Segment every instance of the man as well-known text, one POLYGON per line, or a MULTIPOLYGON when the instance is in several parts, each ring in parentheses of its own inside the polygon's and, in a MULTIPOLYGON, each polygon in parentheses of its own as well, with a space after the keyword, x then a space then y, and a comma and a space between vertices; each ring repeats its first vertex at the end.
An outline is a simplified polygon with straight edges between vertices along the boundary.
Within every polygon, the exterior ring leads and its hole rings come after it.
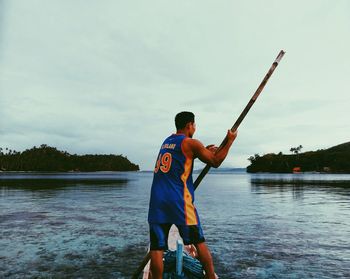
POLYGON ((193 112, 179 112, 175 118, 175 123, 177 132, 166 138, 162 145, 159 153, 154 171, 149 210, 148 219, 150 230, 150 250, 152 279, 161 279, 163 272, 163 251, 167 249, 168 236, 171 225, 175 224, 177 227, 185 245, 193 244, 197 248, 198 255, 206 273, 206 278, 215 278, 214 268, 210 252, 206 245, 198 214, 194 204, 194 191, 192 175, 193 165, 193 160, 197 158, 215 168, 219 167, 227 155, 230 147, 238 134, 228 130, 227 135, 227 142, 225 146, 216 153, 216 147, 211 145, 206 148, 201 142, 192 138, 196 128, 193 112))

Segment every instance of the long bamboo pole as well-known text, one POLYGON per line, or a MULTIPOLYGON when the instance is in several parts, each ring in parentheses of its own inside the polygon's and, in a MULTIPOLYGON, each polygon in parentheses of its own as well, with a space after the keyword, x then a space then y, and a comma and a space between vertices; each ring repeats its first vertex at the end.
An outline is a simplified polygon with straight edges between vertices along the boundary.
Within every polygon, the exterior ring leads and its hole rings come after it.
MULTIPOLYGON (((275 69, 278 65, 285 53, 285 51, 281 50, 265 76, 261 83, 248 103, 234 124, 231 129, 232 132, 236 131, 243 120, 253 105, 265 86, 267 82, 273 73, 275 69)), ((211 167, 211 166, 207 164, 206 166, 199 175, 194 183, 194 188, 196 189, 199 185, 205 176, 209 171, 211 167)), ((225 145, 227 141, 227 137, 225 137, 216 152, 217 152, 225 145)))

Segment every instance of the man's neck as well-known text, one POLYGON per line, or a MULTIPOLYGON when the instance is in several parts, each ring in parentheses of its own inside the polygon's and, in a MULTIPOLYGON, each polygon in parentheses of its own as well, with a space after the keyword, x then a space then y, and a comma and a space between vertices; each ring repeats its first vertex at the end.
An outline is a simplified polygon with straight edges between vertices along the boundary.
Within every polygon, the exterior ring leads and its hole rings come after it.
POLYGON ((188 131, 184 130, 178 130, 177 129, 176 134, 183 134, 187 137, 189 137, 189 135, 188 131))

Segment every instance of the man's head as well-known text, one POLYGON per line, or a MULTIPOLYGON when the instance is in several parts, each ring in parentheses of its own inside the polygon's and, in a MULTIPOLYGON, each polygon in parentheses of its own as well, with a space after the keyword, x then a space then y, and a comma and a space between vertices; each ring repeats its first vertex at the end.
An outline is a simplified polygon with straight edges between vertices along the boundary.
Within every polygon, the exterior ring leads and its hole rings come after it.
POLYGON ((193 113, 191 112, 184 111, 179 113, 175 116, 175 125, 178 132, 180 131, 185 133, 187 136, 192 137, 196 129, 195 121, 195 117, 193 113))

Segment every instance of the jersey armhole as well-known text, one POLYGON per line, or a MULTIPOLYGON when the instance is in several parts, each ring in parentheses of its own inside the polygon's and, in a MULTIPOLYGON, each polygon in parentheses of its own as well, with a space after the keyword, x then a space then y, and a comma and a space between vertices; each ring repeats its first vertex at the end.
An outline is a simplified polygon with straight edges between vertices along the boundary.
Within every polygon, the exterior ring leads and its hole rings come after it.
POLYGON ((190 138, 186 137, 182 140, 181 145, 181 149, 182 153, 185 157, 187 159, 192 159, 190 158, 189 157, 184 150, 183 145, 185 140, 189 139, 190 138))

